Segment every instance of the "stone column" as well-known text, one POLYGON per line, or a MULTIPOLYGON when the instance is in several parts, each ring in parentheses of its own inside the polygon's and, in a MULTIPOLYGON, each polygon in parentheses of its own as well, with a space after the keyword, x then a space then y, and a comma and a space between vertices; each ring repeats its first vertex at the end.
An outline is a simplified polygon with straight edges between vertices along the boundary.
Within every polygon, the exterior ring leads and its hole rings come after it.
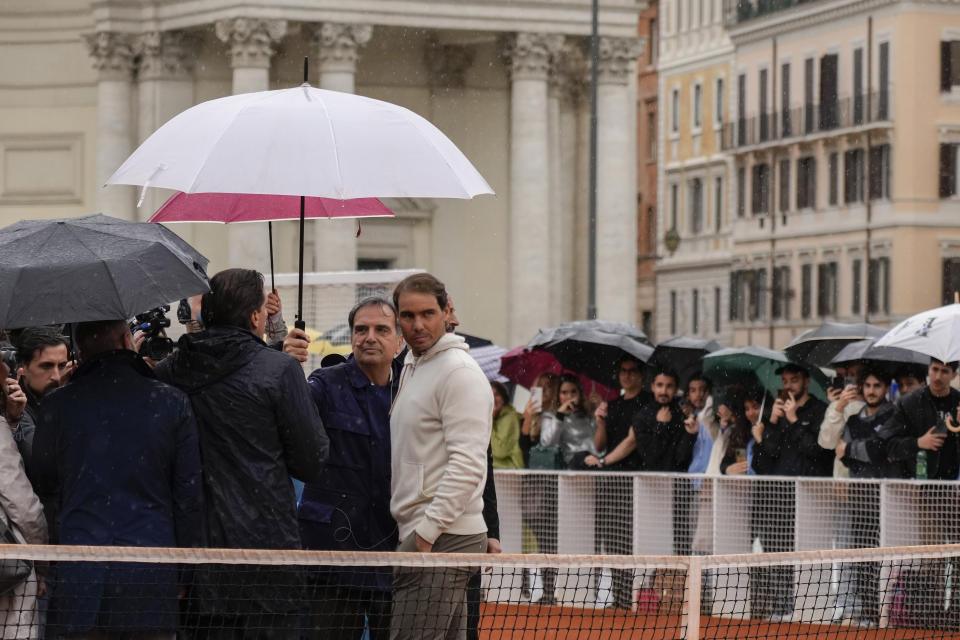
MULTIPOLYGON (((355 76, 360 50, 372 38, 372 25, 324 23, 314 30, 312 41, 317 48, 319 64, 319 87, 323 89, 351 93, 355 93, 355 76)), ((304 252, 311 257, 313 270, 322 271, 353 270, 357 268, 357 234, 358 222, 354 220, 318 220, 307 223, 307 237, 312 240, 312 249, 304 252)))
POLYGON ((597 299, 598 317, 605 320, 636 322, 636 266, 637 262, 636 175, 636 137, 632 135, 637 108, 630 100, 629 76, 634 62, 644 50, 641 39, 601 37, 599 50, 598 108, 597 263, 597 299))
POLYGON ((550 192, 549 197, 549 260, 548 272, 550 276, 547 280, 549 287, 551 325, 569 320, 568 316, 570 284, 564 269, 565 255, 565 244, 572 232, 561 205, 563 184, 562 182, 560 106, 565 79, 563 65, 563 49, 552 57, 548 77, 548 94, 547 111, 549 175, 550 192))
MULTIPOLYGON (((141 143, 168 120, 193 105, 193 57, 192 50, 195 43, 184 32, 165 32, 155 31, 139 35, 134 44, 134 49, 139 59, 138 82, 138 113, 137 142, 141 143)), ((142 204, 137 210, 138 219, 147 220, 171 193, 165 190, 149 189, 142 204)), ((179 225, 178 232, 187 230, 185 225, 179 225)))
POLYGON ((560 55, 559 96, 559 150, 558 157, 559 169, 557 214, 560 220, 561 234, 559 269, 560 277, 556 279, 560 283, 559 302, 563 320, 572 320, 584 317, 586 297, 577 295, 577 259, 578 245, 582 244, 586 252, 586 236, 577 234, 577 193, 586 188, 578 180, 577 168, 578 140, 578 111, 584 90, 585 62, 581 47, 572 42, 566 42, 560 55))
POLYGON ((511 82, 510 199, 510 251, 509 340, 511 344, 522 344, 534 336, 538 329, 551 325, 550 279, 556 275, 549 272, 550 228, 550 177, 548 121, 548 73, 551 59, 562 44, 562 36, 519 32, 507 39, 505 51, 511 82))
POLYGON ((137 188, 129 186, 102 186, 105 182, 133 151, 132 77, 134 66, 134 55, 131 35, 114 32, 96 32, 84 36, 94 67, 98 73, 98 91, 97 114, 98 131, 96 165, 98 186, 96 204, 98 210, 107 215, 132 220, 136 218, 135 209, 137 188))
MULTIPOLYGON (((269 90, 269 71, 271 58, 275 52, 274 46, 286 33, 287 25, 285 20, 268 20, 248 18, 234 18, 216 21, 215 32, 220 40, 230 45, 231 65, 233 72, 233 95, 269 90)), ((268 235, 266 224, 228 224, 228 266, 258 269, 269 277, 270 260, 268 235)), ((279 246, 274 246, 275 256, 279 257, 279 246)))

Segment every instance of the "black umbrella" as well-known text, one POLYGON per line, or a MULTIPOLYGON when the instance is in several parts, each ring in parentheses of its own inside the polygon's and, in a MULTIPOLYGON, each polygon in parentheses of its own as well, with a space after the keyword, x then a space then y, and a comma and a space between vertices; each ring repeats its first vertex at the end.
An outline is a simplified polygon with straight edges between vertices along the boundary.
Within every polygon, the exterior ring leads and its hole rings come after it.
POLYGON ((553 354, 564 367, 614 389, 619 388, 617 365, 622 358, 628 355, 646 363, 653 353, 653 347, 645 334, 631 324, 605 321, 589 320, 566 323, 550 329, 542 330, 528 343, 526 347, 545 350, 553 354))
POLYGON ((716 341, 683 336, 679 336, 667 340, 657 345, 648 363, 648 367, 655 369, 663 368, 673 371, 679 375, 678 383, 681 388, 685 387, 691 377, 702 370, 702 359, 706 355, 722 348, 716 341))
POLYGON ((824 367, 829 366, 832 359, 848 344, 868 338, 877 338, 885 333, 886 329, 865 323, 848 323, 826 322, 815 329, 809 330, 796 337, 784 348, 784 352, 793 360, 824 367))
POLYGON ((917 377, 923 377, 930 362, 930 356, 914 351, 897 347, 879 346, 874 346, 876 339, 868 339, 851 343, 842 349, 831 361, 831 365, 837 365, 858 362, 892 376, 898 369, 905 368, 920 375, 917 377))
POLYGON ((130 222, 98 214, 79 218, 21 221, 0 230, 0 327, 7 328, 101 320, 124 319, 178 299, 210 291, 206 271, 208 260, 175 234, 159 224, 130 222))

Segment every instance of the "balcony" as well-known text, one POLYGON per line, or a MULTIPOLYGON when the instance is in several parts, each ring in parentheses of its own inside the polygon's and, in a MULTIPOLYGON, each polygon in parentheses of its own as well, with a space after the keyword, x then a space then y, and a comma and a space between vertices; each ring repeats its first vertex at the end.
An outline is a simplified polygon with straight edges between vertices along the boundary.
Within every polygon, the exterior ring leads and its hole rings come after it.
POLYGON ((724 23, 729 28, 750 20, 763 17, 805 4, 809 4, 818 0, 724 0, 724 23))
POLYGON ((869 102, 867 94, 858 95, 820 104, 809 104, 763 115, 757 115, 724 124, 721 139, 721 149, 726 151, 778 144, 810 136, 821 137, 826 134, 882 123, 893 123, 889 90, 872 93, 869 102))

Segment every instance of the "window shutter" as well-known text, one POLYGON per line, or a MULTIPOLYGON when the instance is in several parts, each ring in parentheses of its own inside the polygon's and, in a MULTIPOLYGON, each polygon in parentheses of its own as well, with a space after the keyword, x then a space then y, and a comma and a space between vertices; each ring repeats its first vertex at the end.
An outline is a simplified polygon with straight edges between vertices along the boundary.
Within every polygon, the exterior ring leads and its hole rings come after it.
POLYGON ((949 92, 951 89, 951 80, 952 76, 951 63, 951 41, 941 41, 941 92, 949 92))

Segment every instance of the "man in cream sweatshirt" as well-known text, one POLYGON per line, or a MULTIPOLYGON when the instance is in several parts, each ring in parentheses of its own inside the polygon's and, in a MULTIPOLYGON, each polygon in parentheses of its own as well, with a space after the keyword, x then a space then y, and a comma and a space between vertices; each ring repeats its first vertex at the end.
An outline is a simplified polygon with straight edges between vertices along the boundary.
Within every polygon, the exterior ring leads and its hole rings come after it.
MULTIPOLYGON (((487 549, 487 528, 482 515, 487 466, 486 456, 492 427, 493 396, 485 376, 470 354, 463 338, 445 331, 450 312, 444 284, 428 273, 412 275, 398 284, 393 294, 403 335, 409 347, 390 418, 392 471, 391 512, 398 525, 401 552, 485 553, 487 549)), ((391 640, 465 638, 465 591, 474 567, 451 568, 397 567, 394 571, 391 640)))

